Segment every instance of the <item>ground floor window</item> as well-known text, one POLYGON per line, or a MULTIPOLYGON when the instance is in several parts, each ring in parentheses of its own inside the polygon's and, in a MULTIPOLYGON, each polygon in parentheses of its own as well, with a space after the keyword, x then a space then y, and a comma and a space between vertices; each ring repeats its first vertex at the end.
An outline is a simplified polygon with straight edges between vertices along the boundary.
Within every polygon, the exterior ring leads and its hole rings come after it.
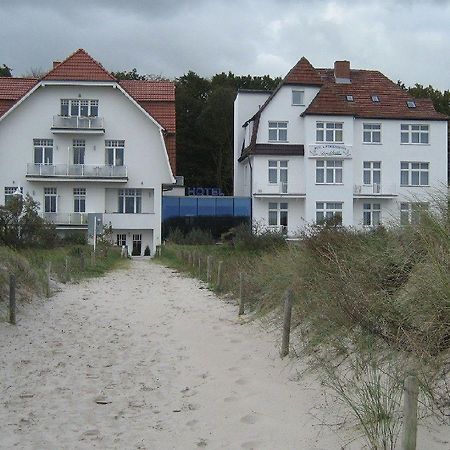
POLYGON ((283 232, 287 232, 288 220, 288 203, 284 202, 280 203, 273 202, 269 202, 268 209, 268 220, 269 226, 274 227, 281 227, 283 232))
POLYGON ((116 237, 116 242, 117 246, 122 247, 127 245, 126 238, 126 234, 117 234, 116 237))
POLYGON ((142 252, 142 234, 133 234, 133 239, 132 256, 141 256, 142 252))
POLYGON ((381 204, 377 203, 363 203, 363 226, 369 226, 376 227, 381 225, 381 204))
POLYGON ((74 212, 79 213, 84 213, 86 210, 86 189, 84 188, 75 188, 73 189, 74 201, 74 212))
POLYGON ((119 192, 118 213, 141 213, 142 205, 142 193, 140 189, 120 189, 119 192))
POLYGON ((318 225, 326 221, 334 221, 335 224, 342 225, 342 208, 343 202, 316 202, 316 221, 318 225))
MULTIPOLYGON (((5 202, 4 203, 5 205, 11 200, 15 197, 13 196, 18 194, 17 193, 18 188, 13 186, 11 187, 5 187, 4 190, 4 198, 5 202)), ((20 193, 23 194, 23 189, 21 186, 20 191, 20 193)))
POLYGON ((57 188, 53 187, 46 187, 48 188, 44 188, 44 212, 49 213, 56 213, 57 211, 57 188))
POLYGON ((407 224, 415 225, 420 223, 421 215, 428 210, 428 203, 422 202, 405 202, 400 204, 400 221, 401 225, 409 225, 407 224))

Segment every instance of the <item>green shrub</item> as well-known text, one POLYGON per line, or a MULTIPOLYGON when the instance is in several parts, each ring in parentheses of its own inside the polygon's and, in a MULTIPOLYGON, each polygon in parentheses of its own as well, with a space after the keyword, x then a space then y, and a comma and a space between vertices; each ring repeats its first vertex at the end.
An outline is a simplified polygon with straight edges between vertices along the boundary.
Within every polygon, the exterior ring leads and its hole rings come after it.
POLYGON ((231 229, 222 235, 222 241, 239 250, 258 251, 266 251, 275 248, 279 248, 285 246, 285 239, 282 233, 265 229, 259 230, 255 225, 253 229, 247 224, 242 224, 231 229))
POLYGON ((171 230, 168 236, 168 241, 172 243, 183 245, 204 245, 213 244, 214 240, 210 231, 208 230, 203 230, 194 228, 184 235, 180 229, 176 228, 171 230))

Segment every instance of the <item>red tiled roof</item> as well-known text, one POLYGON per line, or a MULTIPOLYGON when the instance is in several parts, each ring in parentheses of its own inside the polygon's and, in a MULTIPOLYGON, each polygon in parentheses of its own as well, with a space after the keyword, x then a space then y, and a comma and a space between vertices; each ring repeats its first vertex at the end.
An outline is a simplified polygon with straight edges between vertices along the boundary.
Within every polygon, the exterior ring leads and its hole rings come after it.
POLYGON ((302 57, 297 63, 289 72, 284 79, 282 83, 285 84, 313 85, 319 86, 323 84, 321 77, 317 71, 305 57, 302 57))
POLYGON ((448 120, 447 116, 436 111, 430 99, 414 99, 417 108, 410 108, 406 105, 408 100, 413 100, 405 91, 378 71, 366 70, 351 70, 351 84, 345 84, 335 82, 333 69, 316 69, 324 83, 319 92, 303 114, 330 115, 349 115, 362 118, 393 119, 442 120, 448 120), (378 95, 380 102, 372 102, 372 95, 378 95), (353 101, 347 101, 346 95, 353 95, 353 101))
POLYGON ((131 80, 120 80, 119 83, 136 101, 175 101, 175 86, 173 82, 159 81, 131 80))
POLYGON ((100 63, 95 60, 83 49, 78 49, 62 62, 57 65, 44 76, 41 80, 84 81, 116 81, 116 78, 105 69, 100 63))
POLYGON ((20 78, 4 77, 0 77, 0 117, 5 113, 21 98, 31 89, 37 84, 38 80, 31 78, 20 78))

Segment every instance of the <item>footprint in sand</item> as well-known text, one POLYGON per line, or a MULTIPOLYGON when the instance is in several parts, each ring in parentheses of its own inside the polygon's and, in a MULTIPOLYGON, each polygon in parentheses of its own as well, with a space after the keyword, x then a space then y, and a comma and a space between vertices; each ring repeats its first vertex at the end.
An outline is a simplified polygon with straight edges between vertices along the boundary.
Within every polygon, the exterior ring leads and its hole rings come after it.
POLYGON ((245 378, 241 378, 243 377, 239 378, 235 381, 235 384, 242 385, 244 385, 248 383, 248 380, 245 378))
POLYGON ((191 420, 187 422, 186 421, 186 426, 193 428, 194 427, 198 424, 198 420, 192 419, 194 420, 191 420))
POLYGON ((243 423, 250 424, 254 424, 256 423, 258 419, 255 413, 251 413, 249 414, 244 416, 239 420, 243 423))
POLYGON ((250 441, 243 443, 241 446, 241 448, 249 450, 255 450, 261 447, 262 443, 261 441, 250 441))
POLYGON ((224 402, 234 402, 238 400, 238 398, 234 396, 229 396, 224 398, 224 402))

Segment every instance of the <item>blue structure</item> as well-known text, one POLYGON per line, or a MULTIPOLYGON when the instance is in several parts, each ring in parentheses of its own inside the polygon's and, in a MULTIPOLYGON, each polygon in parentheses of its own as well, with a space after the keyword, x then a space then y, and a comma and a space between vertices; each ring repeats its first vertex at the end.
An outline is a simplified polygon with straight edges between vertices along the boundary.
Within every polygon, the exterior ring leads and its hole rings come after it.
POLYGON ((223 233, 229 229, 242 223, 250 223, 251 211, 251 199, 246 197, 206 196, 191 196, 181 197, 163 196, 162 203, 162 209, 163 237, 167 237, 171 229, 177 228, 185 232, 195 228, 209 230, 214 237, 218 238, 223 233))

